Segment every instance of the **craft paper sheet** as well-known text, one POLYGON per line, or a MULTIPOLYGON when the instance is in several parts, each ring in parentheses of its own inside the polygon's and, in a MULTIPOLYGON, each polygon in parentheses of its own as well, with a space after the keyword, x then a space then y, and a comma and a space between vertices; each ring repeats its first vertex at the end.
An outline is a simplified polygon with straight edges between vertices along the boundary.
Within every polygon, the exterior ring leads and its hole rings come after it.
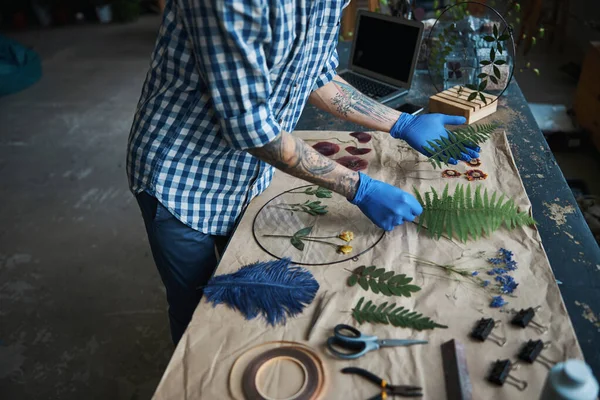
MULTIPOLYGON (((326 293, 328 300, 314 327, 310 341, 305 341, 306 333, 315 311, 316 301, 306 308, 303 314, 288 321, 285 326, 270 327, 261 319, 246 321, 242 315, 222 305, 214 308, 203 300, 197 309, 190 325, 175 351, 155 394, 154 399, 223 399, 232 397, 228 388, 229 373, 234 360, 247 349, 264 342, 276 340, 298 341, 308 344, 321 355, 327 370, 327 391, 322 399, 367 399, 379 393, 376 386, 359 377, 340 373, 340 369, 350 366, 365 368, 392 383, 423 386, 424 399, 442 399, 446 397, 440 345, 453 337, 465 345, 474 399, 537 399, 548 371, 541 363, 523 364, 513 375, 528 382, 529 386, 524 393, 507 384, 499 388, 484 380, 494 360, 508 358, 516 362, 518 350, 528 339, 550 341, 552 345, 541 354, 554 361, 583 356, 537 231, 532 227, 518 228, 512 231, 501 228, 489 238, 461 243, 430 239, 425 232, 417 233, 415 224, 407 224, 387 233, 375 248, 352 261, 326 266, 308 267, 320 284, 318 298, 326 293), (486 267, 485 259, 478 259, 474 256, 481 251, 491 254, 501 247, 514 251, 518 267, 512 274, 519 283, 515 298, 505 297, 509 304, 501 311, 489 307, 490 297, 474 285, 433 277, 438 271, 418 265, 402 255, 407 253, 443 264, 451 263, 462 255, 473 258, 460 266, 486 267), (383 338, 411 338, 428 340, 430 344, 408 347, 385 348, 353 361, 336 360, 327 354, 324 344, 338 323, 352 324, 366 334, 373 334, 383 338), (421 332, 385 325, 357 324, 349 313, 362 295, 378 304, 390 300, 427 316, 448 328, 421 332), (413 277, 422 290, 410 298, 396 297, 390 298, 347 285, 348 270, 361 265, 374 265, 413 277), (509 339, 502 348, 489 340, 482 343, 471 340, 468 335, 475 323, 482 317, 501 320, 504 326, 493 331, 509 339), (511 326, 509 310, 541 306, 534 320, 550 328, 543 336, 531 328, 522 329, 511 326)), ((440 169, 434 172, 429 163, 400 140, 395 140, 385 133, 374 132, 372 141, 363 145, 374 149, 363 158, 369 161, 368 175, 411 192, 414 185, 423 193, 432 186, 440 190, 448 183, 452 189, 458 183, 500 191, 513 198, 522 211, 530 211, 531 206, 519 176, 504 133, 498 130, 482 148, 480 169, 489 175, 487 180, 470 182, 463 178, 442 179, 440 169)), ((277 171, 270 187, 252 202, 246 211, 215 274, 231 273, 252 262, 272 259, 255 242, 252 235, 253 220, 259 209, 272 198, 286 190, 305 185, 304 181, 277 171)), ((268 392, 277 398, 278 391, 289 393, 289 383, 284 374, 272 373, 265 378, 268 392)), ((302 131, 294 133, 303 138, 337 137, 343 140, 350 139, 347 132, 302 131)), ((282 238, 281 247, 297 252, 282 238)), ((464 172, 468 167, 462 163, 454 169, 464 172)), ((347 155, 343 150, 331 158, 347 155)))

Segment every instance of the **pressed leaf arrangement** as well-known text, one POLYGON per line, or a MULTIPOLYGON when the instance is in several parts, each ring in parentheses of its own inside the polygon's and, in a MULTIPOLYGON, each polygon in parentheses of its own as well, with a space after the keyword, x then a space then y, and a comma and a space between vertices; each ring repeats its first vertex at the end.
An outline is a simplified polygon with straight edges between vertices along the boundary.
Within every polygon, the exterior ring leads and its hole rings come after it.
POLYGON ((428 145, 423 147, 426 152, 430 155, 428 160, 434 168, 441 168, 443 164, 448 165, 451 158, 458 159, 461 157, 461 152, 466 152, 466 146, 475 146, 486 141, 497 127, 495 124, 479 124, 457 129, 453 131, 448 131, 448 137, 428 141, 428 145))
POLYGON ((339 234, 334 236, 323 236, 317 237, 313 236, 309 236, 312 231, 313 227, 309 226, 301 229, 292 235, 264 235, 264 237, 269 237, 286 238, 290 239, 290 243, 298 250, 303 251, 305 247, 305 241, 309 241, 328 245, 334 247, 338 253, 345 254, 351 253, 353 249, 349 244, 354 238, 354 233, 350 231, 343 231, 339 234), (323 240, 321 239, 339 239, 347 243, 345 244, 338 244, 323 240))
POLYGON ((313 216, 322 215, 328 213, 327 206, 320 201, 312 201, 308 200, 303 203, 286 203, 270 205, 268 206, 271 207, 281 209, 293 212, 303 212, 313 216))
POLYGON ((299 193, 309 195, 314 195, 318 198, 331 198, 332 196, 332 191, 322 187, 318 186, 319 187, 309 187, 302 191, 291 191, 288 193, 299 193))
POLYGON ((482 194, 481 186, 477 186, 473 194, 470 185, 466 185, 466 190, 463 185, 458 184, 451 195, 446 185, 440 197, 434 188, 424 196, 414 187, 415 196, 423 208, 423 212, 419 217, 418 225, 419 229, 425 227, 431 237, 438 239, 445 234, 450 238, 455 236, 465 243, 470 238, 477 240, 484 235, 489 237, 491 233, 497 230, 503 225, 509 229, 527 225, 535 225, 535 220, 525 212, 519 212, 514 200, 496 192, 490 193, 486 187, 482 194))
POLYGON ((408 277, 404 274, 397 274, 393 271, 387 271, 383 268, 378 268, 375 266, 361 266, 356 268, 348 278, 347 281, 348 286, 352 287, 358 284, 365 291, 371 290, 375 295, 380 293, 386 296, 398 296, 411 297, 411 294, 420 290, 419 286, 410 284, 414 278, 408 277))
POLYGON ((418 330, 441 328, 447 328, 447 326, 436 323, 429 318, 419 313, 412 311, 400 306, 396 307, 395 303, 388 304, 388 302, 381 303, 380 305, 376 305, 369 300, 363 306, 364 298, 362 296, 352 311, 353 318, 360 324, 366 322, 374 324, 390 324, 396 327, 410 328, 418 330))

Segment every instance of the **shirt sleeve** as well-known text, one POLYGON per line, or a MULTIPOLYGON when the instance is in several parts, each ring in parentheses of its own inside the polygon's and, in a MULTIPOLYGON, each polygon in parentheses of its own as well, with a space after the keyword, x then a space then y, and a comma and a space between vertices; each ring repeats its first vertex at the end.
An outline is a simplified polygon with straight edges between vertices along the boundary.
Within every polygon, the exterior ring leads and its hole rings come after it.
POLYGON ((268 101, 272 90, 264 47, 271 39, 271 32, 268 19, 269 11, 264 0, 177 0, 181 18, 192 43, 198 71, 209 92, 224 138, 232 147, 241 150, 263 146, 272 140, 282 131, 275 118, 268 101))
POLYGON ((314 84, 313 91, 318 89, 333 80, 333 79, 337 74, 336 70, 339 65, 339 59, 337 49, 334 49, 331 56, 329 60, 324 67, 321 73, 314 84))

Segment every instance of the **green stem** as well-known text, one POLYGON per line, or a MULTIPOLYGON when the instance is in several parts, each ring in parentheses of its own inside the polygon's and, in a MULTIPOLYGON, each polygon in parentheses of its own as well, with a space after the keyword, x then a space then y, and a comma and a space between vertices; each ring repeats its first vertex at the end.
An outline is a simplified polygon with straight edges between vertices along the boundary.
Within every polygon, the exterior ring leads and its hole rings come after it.
POLYGON ((304 237, 299 239, 304 240, 320 243, 325 244, 327 244, 336 248, 338 248, 340 245, 324 241, 313 239, 308 237, 304 237))
POLYGON ((294 236, 284 235, 262 235, 262 237, 268 237, 285 238, 291 238, 294 236))

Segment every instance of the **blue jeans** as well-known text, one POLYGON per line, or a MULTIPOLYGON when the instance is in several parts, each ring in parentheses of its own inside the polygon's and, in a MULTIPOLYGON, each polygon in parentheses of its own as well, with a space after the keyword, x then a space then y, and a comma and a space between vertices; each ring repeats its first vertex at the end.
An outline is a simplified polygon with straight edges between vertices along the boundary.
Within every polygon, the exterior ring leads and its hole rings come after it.
POLYGON ((145 192, 141 192, 136 197, 141 210, 154 260, 166 289, 172 340, 176 345, 181 338, 203 294, 201 287, 205 285, 212 276, 217 265, 216 249, 221 255, 229 238, 224 236, 216 236, 204 234, 191 228, 178 220, 154 197, 145 192))

